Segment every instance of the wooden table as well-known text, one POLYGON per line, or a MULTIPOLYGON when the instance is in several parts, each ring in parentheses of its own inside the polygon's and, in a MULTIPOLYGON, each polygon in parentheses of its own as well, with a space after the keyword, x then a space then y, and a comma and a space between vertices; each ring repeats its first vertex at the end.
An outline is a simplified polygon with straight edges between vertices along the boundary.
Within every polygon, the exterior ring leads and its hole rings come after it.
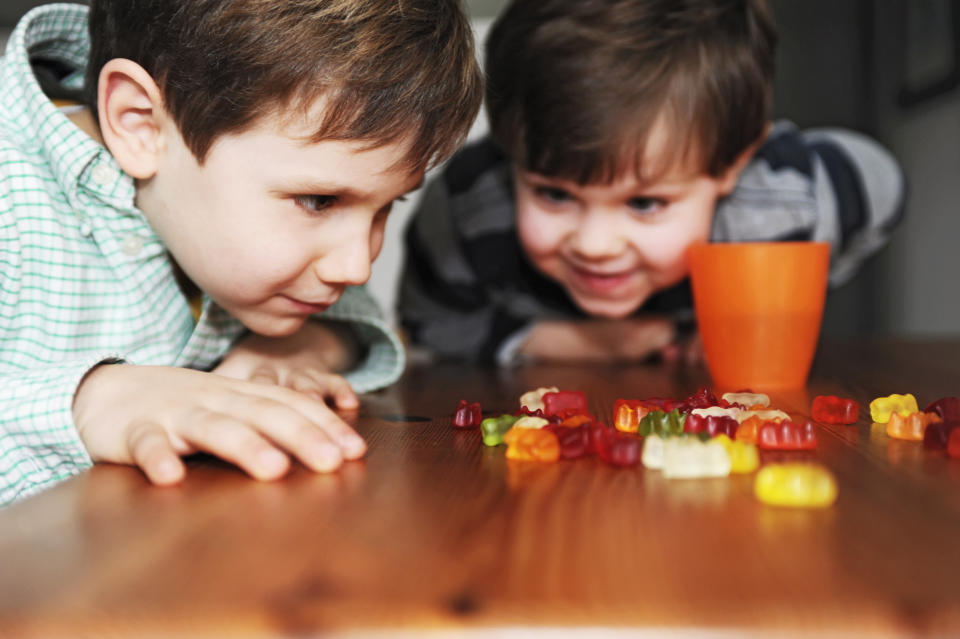
MULTIPOLYGON (((608 421, 617 397, 686 396, 708 381, 705 372, 657 367, 533 367, 502 371, 445 365, 411 370, 397 386, 367 398, 355 424, 371 445, 368 457, 329 477, 297 470, 277 483, 258 483, 210 457, 194 459, 184 485, 170 489, 153 488, 132 467, 102 466, 0 512, 0 637, 291 636, 338 633, 420 636, 424 631, 507 636, 532 626, 566 636, 588 628, 588 636, 721 634, 732 637, 754 633, 901 636, 960 634, 960 462, 923 449, 922 444, 892 440, 863 416, 855 427, 822 427, 816 457, 838 477, 840 499, 831 509, 808 511, 763 506, 752 497, 752 476, 702 480, 666 480, 656 471, 614 469, 592 459, 552 464, 506 462, 502 448, 483 447, 478 432, 454 432, 448 423, 458 398, 481 402, 486 412, 512 411, 521 392, 543 385, 586 390, 592 409, 608 421)), ((822 344, 807 390, 773 396, 774 404, 792 413, 805 413, 814 394, 830 393, 855 397, 864 413, 870 398, 895 392, 914 392, 922 406, 940 396, 960 394, 960 343, 899 341, 822 344)))

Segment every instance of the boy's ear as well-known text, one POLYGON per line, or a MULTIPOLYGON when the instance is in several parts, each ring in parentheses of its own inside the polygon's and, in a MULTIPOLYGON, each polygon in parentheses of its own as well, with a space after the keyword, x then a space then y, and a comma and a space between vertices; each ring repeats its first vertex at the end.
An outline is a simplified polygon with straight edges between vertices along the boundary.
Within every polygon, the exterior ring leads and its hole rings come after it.
POLYGON ((100 131, 106 146, 124 171, 136 179, 148 179, 156 173, 164 146, 164 134, 167 115, 159 87, 143 67, 128 59, 116 58, 108 61, 100 72, 98 87, 98 106, 100 131))
POLYGON ((737 158, 733 164, 722 177, 720 192, 721 196, 729 195, 735 187, 740 174, 753 157, 757 150, 766 140, 772 125, 768 122, 761 136, 741 153, 737 158))

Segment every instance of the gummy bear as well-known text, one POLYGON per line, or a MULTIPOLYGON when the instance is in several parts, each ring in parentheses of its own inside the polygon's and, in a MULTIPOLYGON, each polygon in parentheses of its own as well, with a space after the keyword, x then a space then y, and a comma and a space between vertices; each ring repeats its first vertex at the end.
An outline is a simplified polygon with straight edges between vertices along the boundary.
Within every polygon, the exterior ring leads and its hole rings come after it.
POLYGON ((930 424, 942 422, 940 416, 935 413, 919 412, 911 413, 905 416, 897 412, 893 412, 890 416, 886 429, 887 435, 893 438, 917 441, 922 441, 924 438, 925 431, 930 424))
POLYGON ((588 446, 587 436, 587 429, 583 426, 577 426, 575 427, 560 427, 554 431, 557 437, 560 448, 560 456, 564 459, 576 459, 586 455, 588 446))
POLYGON ((456 428, 471 428, 480 426, 482 416, 481 405, 478 403, 469 403, 465 400, 460 400, 457 408, 452 420, 452 425, 456 428))
POLYGON ((960 398, 952 396, 941 398, 929 404, 924 410, 924 412, 933 412, 940 416, 943 422, 949 422, 960 421, 960 398))
POLYGON ((954 428, 949 434, 947 448, 947 454, 953 458, 960 458, 960 428, 954 428))
POLYGON ((624 432, 637 432, 639 425, 641 419, 649 412, 649 408, 643 404, 642 400, 618 399, 614 403, 613 417, 614 427, 618 430, 624 432))
POLYGON ((672 478, 687 478, 720 477, 729 475, 731 470, 731 461, 725 448, 721 443, 714 440, 704 442, 694 437, 674 437, 664 441, 663 472, 665 477, 672 478))
POLYGON ((694 411, 687 416, 684 425, 684 431, 688 433, 707 433, 711 438, 720 434, 724 434, 730 437, 734 437, 739 425, 736 419, 725 415, 704 415, 694 411))
POLYGON ((527 412, 533 413, 538 410, 543 411, 544 409, 543 397, 546 393, 553 392, 558 392, 560 388, 554 387, 542 387, 527 392, 521 395, 520 400, 521 409, 526 409, 527 412))
POLYGON ((760 427, 757 434, 757 442, 758 448, 772 450, 810 450, 817 447, 817 438, 813 423, 808 420, 800 425, 788 420, 778 424, 767 422, 760 427))
POLYGON ((652 434, 657 434, 662 436, 682 433, 687 415, 675 410, 668 412, 661 410, 654 410, 645 415, 640 422, 638 429, 639 434, 645 436, 652 434))
POLYGON ((505 414, 498 417, 490 417, 482 420, 480 426, 484 444, 488 446, 496 446, 504 443, 503 438, 504 434, 510 429, 519 418, 515 415, 505 414))
POLYGON ((757 473, 754 484, 754 495, 762 502, 773 505, 816 508, 829 506, 836 500, 837 494, 836 482, 831 472, 818 465, 802 463, 783 463, 781 464, 767 464, 757 473))
POLYGON ((767 407, 770 403, 770 399, 768 395, 761 393, 746 392, 729 392, 722 395, 721 399, 728 404, 734 404, 748 408, 755 406, 767 407))
POLYGON ((953 430, 960 426, 960 421, 948 421, 946 422, 929 424, 924 432, 923 441, 924 448, 935 450, 946 450, 950 435, 953 430))
POLYGON ((607 464, 619 467, 627 467, 636 466, 640 457, 640 440, 636 437, 622 433, 613 429, 608 429, 609 433, 603 445, 598 448, 598 457, 607 464))
POLYGON ((548 417, 557 416, 564 418, 574 415, 587 413, 587 400, 584 391, 551 391, 543 394, 542 398, 544 414, 548 417))
POLYGON ((504 441, 507 445, 506 458, 511 460, 552 462, 558 459, 560 452, 559 444, 556 436, 550 430, 542 429, 511 428, 504 436, 504 441))
POLYGON ((811 414, 814 420, 828 424, 852 424, 857 422, 859 415, 859 406, 855 400, 830 395, 822 396, 815 397, 812 403, 811 414))
POLYGON ((701 387, 692 395, 681 402, 676 408, 682 413, 688 413, 694 409, 703 408, 707 408, 713 406, 717 406, 719 402, 713 393, 711 393, 707 387, 701 387))
POLYGON ((731 465, 730 473, 739 474, 751 473, 756 470, 759 466, 760 461, 757 447, 752 443, 731 440, 727 435, 722 434, 715 437, 715 440, 724 446, 730 459, 731 465))
POLYGON ((908 393, 903 395, 897 394, 892 394, 886 397, 879 397, 870 402, 870 409, 871 417, 874 422, 884 424, 888 422, 892 412, 897 412, 904 416, 919 411, 915 397, 908 393))
POLYGON ((656 434, 652 434, 644 438, 643 444, 641 461, 645 468, 659 470, 663 468, 664 452, 664 445, 665 439, 656 434))

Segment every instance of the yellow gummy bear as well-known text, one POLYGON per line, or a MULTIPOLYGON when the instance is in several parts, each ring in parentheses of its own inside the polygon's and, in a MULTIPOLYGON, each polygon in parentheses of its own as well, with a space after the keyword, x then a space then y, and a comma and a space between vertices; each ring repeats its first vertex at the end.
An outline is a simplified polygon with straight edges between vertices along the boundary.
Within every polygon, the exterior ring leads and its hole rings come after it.
POLYGON ((837 485, 832 473, 824 467, 808 463, 790 462, 792 463, 770 464, 766 465, 757 473, 754 484, 754 495, 762 502, 773 505, 810 508, 827 507, 837 499, 837 485))
POLYGON ((731 473, 738 474, 750 473, 756 470, 759 466, 759 455, 758 450, 755 444, 744 441, 737 441, 731 440, 726 434, 720 434, 714 438, 724 446, 731 461, 731 473))
POLYGON ((886 397, 879 397, 870 402, 870 411, 872 420, 877 423, 885 424, 889 422, 891 413, 895 412, 905 417, 911 413, 919 412, 918 404, 915 398, 912 394, 908 393, 903 395, 897 394, 892 394, 886 397))

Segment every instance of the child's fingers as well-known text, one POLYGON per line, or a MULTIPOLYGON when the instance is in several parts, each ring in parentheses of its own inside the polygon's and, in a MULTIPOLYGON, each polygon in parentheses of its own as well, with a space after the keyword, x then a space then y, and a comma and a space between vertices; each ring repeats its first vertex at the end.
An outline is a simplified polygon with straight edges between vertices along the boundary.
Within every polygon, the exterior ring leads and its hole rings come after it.
POLYGON ((195 447, 234 463, 256 479, 263 480, 277 479, 286 473, 289 467, 289 458, 274 446, 248 423, 229 414, 210 412, 197 419, 191 420, 190 424, 181 435, 195 447))
POLYGON ((305 372, 298 372, 290 376, 287 381, 287 386, 301 393, 312 394, 322 399, 331 398, 337 409, 354 409, 359 406, 359 402, 349 382, 344 378, 338 375, 323 373, 309 374, 305 372))
POLYGON ((358 438, 349 427, 321 401, 286 388, 274 387, 262 387, 264 394, 273 396, 251 397, 248 403, 232 407, 229 411, 255 427, 279 447, 299 458, 307 467, 318 472, 330 472, 338 468, 348 455, 353 455, 356 444, 345 441, 347 434, 358 438))
POLYGON ((340 376, 333 376, 330 382, 330 393, 333 398, 335 406, 340 409, 355 409, 359 407, 359 401, 349 382, 344 378, 340 376))
POLYGON ((701 366, 705 364, 705 357, 702 344, 699 335, 697 335, 691 339, 686 348, 686 361, 689 366, 701 366))
POLYGON ((249 381, 260 384, 271 385, 279 385, 280 381, 279 374, 275 368, 266 366, 261 366, 252 371, 249 377, 249 381))
POLYGON ((150 422, 142 422, 128 431, 128 449, 133 462, 142 469, 152 483, 159 485, 169 485, 177 483, 183 479, 185 472, 184 466, 172 446, 163 428, 158 424, 150 422))
POLYGON ((643 320, 639 328, 639 335, 636 336, 637 342, 646 346, 647 350, 644 357, 655 353, 667 347, 674 342, 676 336, 676 332, 674 324, 668 320, 660 319, 652 319, 650 320, 643 320))
POLYGON ((681 353, 682 349, 680 345, 675 343, 671 343, 663 347, 660 351, 660 356, 662 361, 667 364, 676 364, 680 358, 681 360, 681 353))
MULTIPOLYGON (((339 467, 347 453, 337 441, 325 430, 298 414, 294 418, 270 420, 264 423, 264 432, 279 445, 296 456, 308 467, 317 472, 331 472, 339 467)), ((332 415, 332 419, 340 419, 332 415)))
MULTIPOLYGON (((289 407, 326 436, 330 442, 336 445, 344 459, 357 459, 366 452, 366 445, 362 438, 339 417, 322 401, 305 394, 281 387, 257 386, 258 392, 284 408, 289 407)), ((275 413, 272 419, 263 414, 256 422, 264 425, 266 434, 279 443, 297 443, 296 437, 300 435, 300 431, 291 431, 289 420, 279 419, 275 413), (275 433, 282 426, 284 433, 275 433)), ((331 470, 337 466, 327 469, 316 468, 316 464, 304 461, 309 466, 317 470, 331 470)), ((306 433, 307 442, 313 442, 317 439, 312 435, 306 433)), ((303 458, 299 453, 298 457, 303 458)))

